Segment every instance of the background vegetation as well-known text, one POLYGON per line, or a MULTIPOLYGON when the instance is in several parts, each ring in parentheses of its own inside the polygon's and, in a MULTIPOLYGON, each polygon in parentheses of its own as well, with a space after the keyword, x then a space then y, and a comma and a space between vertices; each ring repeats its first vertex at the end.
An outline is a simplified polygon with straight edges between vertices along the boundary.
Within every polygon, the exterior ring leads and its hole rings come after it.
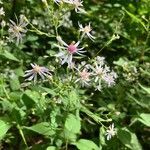
MULTIPOLYGON (((21 150, 26 149, 41 150, 45 149, 50 150, 77 150, 99 150, 97 149, 107 150, 111 149, 118 150, 146 150, 150 149, 150 108, 150 46, 150 0, 84 0, 83 4, 86 14, 82 13, 76 13, 72 8, 65 4, 59 6, 51 0, 47 0, 49 6, 51 11, 47 11, 46 4, 39 0, 2 0, 0 6, 4 8, 5 16, 0 15, 1 26, 0 31, 1 35, 0 44, 0 149, 5 150, 11 150, 16 149, 21 150), (54 45, 57 43, 55 29, 57 26, 57 31, 64 41, 78 41, 79 37, 78 28, 79 30, 78 21, 84 25, 91 23, 92 27, 92 33, 96 38, 94 42, 87 38, 83 39, 82 44, 86 50, 86 57, 82 58, 82 61, 89 61, 97 55, 105 57, 108 64, 117 73, 118 77, 114 86, 109 88, 105 87, 100 91, 96 91, 92 88, 79 87, 78 84, 68 80, 72 73, 70 72, 66 74, 67 70, 66 64, 61 66, 58 59, 54 56, 58 53, 58 48, 54 45), (9 29, 10 19, 16 22, 16 19, 22 14, 28 19, 27 32, 22 42, 17 45, 16 42, 9 42, 9 29), (30 63, 35 63, 46 67, 51 71, 53 80, 43 81, 39 80, 35 85, 33 82, 26 82, 24 76, 24 72, 30 68, 30 63), (106 139, 106 131, 113 122, 116 130, 116 135, 109 140, 106 139)), ((81 58, 76 61, 81 63, 81 58)))

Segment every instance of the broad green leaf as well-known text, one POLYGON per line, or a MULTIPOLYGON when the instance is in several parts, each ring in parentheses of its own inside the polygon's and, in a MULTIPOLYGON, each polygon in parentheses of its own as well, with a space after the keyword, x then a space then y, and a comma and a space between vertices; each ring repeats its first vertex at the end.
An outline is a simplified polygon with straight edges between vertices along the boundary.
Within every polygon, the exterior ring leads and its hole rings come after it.
POLYGON ((150 114, 147 114, 143 113, 139 115, 138 120, 145 125, 149 127, 150 127, 150 114))
POLYGON ((119 129, 117 133, 118 137, 123 144, 127 147, 132 150, 142 150, 141 146, 135 134, 131 132, 126 128, 122 128, 124 129, 119 129))
POLYGON ((40 123, 39 123, 30 127, 28 127, 24 126, 24 129, 32 130, 33 131, 46 136, 50 136, 55 134, 54 130, 51 128, 50 123, 46 122, 42 122, 40 123))
POLYGON ((84 139, 80 139, 77 143, 76 141, 76 144, 75 144, 79 150, 99 150, 99 147, 92 141, 84 139))
POLYGON ((5 122, 2 120, 0 120, 0 139, 1 141, 11 126, 6 122, 5 122))
POLYGON ((80 133, 81 125, 80 119, 77 117, 71 114, 70 113, 67 117, 66 121, 65 122, 65 128, 69 131, 73 133, 80 133))
POLYGON ((10 86, 12 90, 19 90, 20 88, 20 84, 19 80, 17 76, 13 76, 12 78, 11 76, 10 82, 10 86))
POLYGON ((39 102, 38 101, 38 100, 40 97, 39 93, 38 93, 34 91, 26 90, 24 94, 22 95, 22 99, 24 103, 26 106, 26 107, 30 108, 33 107, 34 104, 39 102))
POLYGON ((19 62, 19 61, 14 55, 7 51, 4 51, 3 56, 11 60, 19 62))
POLYGON ((150 94, 150 88, 148 87, 142 86, 140 83, 139 85, 143 90, 149 94, 150 94))
POLYGON ((62 139, 63 138, 67 140, 72 143, 76 142, 77 138, 77 135, 74 133, 65 128, 63 131, 62 135, 62 139))

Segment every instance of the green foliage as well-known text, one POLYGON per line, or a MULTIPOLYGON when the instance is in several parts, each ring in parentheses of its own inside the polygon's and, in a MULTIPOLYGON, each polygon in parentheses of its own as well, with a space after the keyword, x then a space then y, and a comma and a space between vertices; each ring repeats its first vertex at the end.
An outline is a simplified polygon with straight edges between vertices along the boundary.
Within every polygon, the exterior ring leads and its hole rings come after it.
MULTIPOLYGON (((59 6, 52 0, 41 1, 27 0, 0 0, 0 149, 18 149, 22 150, 26 149, 41 150, 120 150, 147 150, 150 146, 149 138, 150 116, 150 46, 150 0, 114 0, 108 1, 92 0, 84 0, 82 3, 86 13, 76 13, 72 4, 61 3, 59 6), (96 63, 96 56, 106 57, 105 67, 107 65, 117 73, 117 78, 114 85, 110 88, 105 84, 99 92, 93 85, 97 82, 91 76, 99 76, 94 71, 90 77, 90 85, 86 86, 82 86, 78 80, 81 74, 80 69, 82 70, 86 65, 80 65, 85 62, 89 65, 96 63), (85 52, 83 56, 73 55, 73 61, 75 61, 75 68, 69 68, 66 63, 61 65, 61 60, 56 56, 63 45, 59 44, 58 35, 68 44, 80 41, 79 48, 84 47, 85 52), (31 67, 30 64, 42 66, 49 69, 49 74, 45 71, 43 80, 39 74, 35 82, 26 80, 25 71, 28 70, 31 74, 39 69, 30 71, 31 67), (19 35, 19 45, 17 39, 10 30, 10 19, 16 23, 21 19, 20 15, 24 15, 23 22, 28 23, 22 28, 15 28, 15 31, 23 32, 23 36, 19 35), (96 37, 93 41, 86 35, 82 37, 78 24, 87 25, 91 22, 91 35, 96 37), (107 141, 109 133, 112 136, 107 141), (3 15, 1 7, 6 14, 3 15), (114 122, 114 127, 111 126, 114 122)), ((87 67, 89 72, 93 69, 87 67)))

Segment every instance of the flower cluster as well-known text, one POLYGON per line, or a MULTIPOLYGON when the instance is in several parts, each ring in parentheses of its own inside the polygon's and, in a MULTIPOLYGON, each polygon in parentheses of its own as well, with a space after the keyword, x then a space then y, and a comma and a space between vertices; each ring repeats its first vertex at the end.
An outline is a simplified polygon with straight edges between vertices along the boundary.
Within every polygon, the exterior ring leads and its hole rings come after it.
POLYGON ((108 86, 109 87, 115 84, 115 79, 117 78, 117 74, 108 67, 105 62, 105 58, 104 57, 99 57, 98 55, 92 64, 89 64, 85 65, 85 63, 81 63, 83 64, 78 66, 80 67, 76 68, 78 76, 78 80, 77 78, 76 81, 80 81, 82 86, 89 85, 93 86, 95 89, 96 90, 102 91, 101 90, 103 84, 104 84, 108 86))
POLYGON ((83 7, 83 3, 82 5, 83 1, 79 0, 54 0, 54 2, 58 5, 63 3, 67 3, 71 5, 72 5, 75 10, 75 12, 76 12, 79 13, 77 12, 85 13, 85 10, 81 7, 83 7))

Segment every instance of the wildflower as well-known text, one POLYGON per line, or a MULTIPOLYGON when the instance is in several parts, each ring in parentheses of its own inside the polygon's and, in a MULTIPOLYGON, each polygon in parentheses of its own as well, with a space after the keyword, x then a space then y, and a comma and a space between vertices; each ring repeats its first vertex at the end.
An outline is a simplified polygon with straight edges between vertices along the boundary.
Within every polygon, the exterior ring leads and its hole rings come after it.
POLYGON ((72 59, 74 54, 77 54, 83 56, 82 52, 83 53, 86 51, 81 51, 85 48, 78 48, 78 47, 80 43, 80 41, 79 41, 76 43, 73 42, 70 44, 69 45, 64 42, 61 38, 62 37, 57 37, 58 42, 63 46, 55 45, 61 49, 63 49, 66 51, 62 51, 62 50, 55 56, 58 57, 62 60, 61 61, 62 66, 64 63, 68 63, 68 66, 71 66, 72 64, 72 59))
POLYGON ((99 57, 99 55, 96 59, 96 61, 94 63, 94 68, 92 65, 91 68, 93 71, 93 76, 95 77, 94 79, 96 90, 99 90, 100 92, 102 85, 102 83, 104 83, 108 85, 109 87, 115 84, 115 79, 117 78, 117 74, 115 72, 110 70, 110 69, 111 68, 106 65, 104 60, 106 59, 103 57, 99 57))
POLYGON ((10 39, 12 39, 16 38, 17 40, 17 44, 18 46, 19 42, 22 42, 22 38, 26 35, 24 34, 28 31, 24 28, 26 27, 28 23, 26 21, 25 23, 24 16, 20 16, 20 19, 18 23, 18 19, 16 24, 14 21, 10 20, 11 23, 8 32, 9 30, 10 35, 10 39))
POLYGON ((73 5, 75 10, 77 13, 80 12, 85 13, 85 10, 81 7, 83 7, 83 3, 82 5, 83 1, 79 0, 70 0, 71 4, 73 5))
POLYGON ((107 140, 109 140, 114 136, 116 135, 116 129, 114 127, 114 122, 113 124, 109 126, 109 128, 106 132, 106 133, 107 138, 106 136, 107 140))
POLYGON ((88 23, 90 24, 84 27, 83 28, 82 24, 79 24, 79 29, 80 27, 79 31, 82 32, 83 32, 82 37, 82 39, 85 35, 85 34, 92 40, 96 39, 94 38, 96 37, 92 36, 90 32, 92 31, 92 29, 90 23, 88 23))
POLYGON ((1 26, 3 29, 6 25, 6 23, 3 19, 1 22, 1 26))
POLYGON ((0 16, 5 16, 5 13, 3 7, 1 7, 0 10, 0 16))
POLYGON ((42 67, 36 64, 32 64, 31 62, 31 65, 33 69, 25 71, 25 73, 24 77, 27 77, 26 81, 27 79, 29 81, 34 80, 35 83, 37 79, 37 75, 39 75, 42 79, 42 80, 46 79, 44 78, 48 76, 46 75, 50 76, 49 75, 51 76, 51 72, 50 74, 49 69, 47 69, 47 68, 42 66, 42 67))
POLYGON ((87 68, 83 68, 85 69, 82 69, 82 71, 78 70, 79 78, 74 82, 80 82, 82 86, 82 87, 91 85, 89 84, 90 80, 90 78, 89 78, 91 74, 92 73, 88 72, 87 68))
POLYGON ((104 80, 108 85, 108 87, 109 87, 115 84, 115 79, 117 78, 117 74, 113 71, 111 72, 110 73, 105 75, 104 80))

